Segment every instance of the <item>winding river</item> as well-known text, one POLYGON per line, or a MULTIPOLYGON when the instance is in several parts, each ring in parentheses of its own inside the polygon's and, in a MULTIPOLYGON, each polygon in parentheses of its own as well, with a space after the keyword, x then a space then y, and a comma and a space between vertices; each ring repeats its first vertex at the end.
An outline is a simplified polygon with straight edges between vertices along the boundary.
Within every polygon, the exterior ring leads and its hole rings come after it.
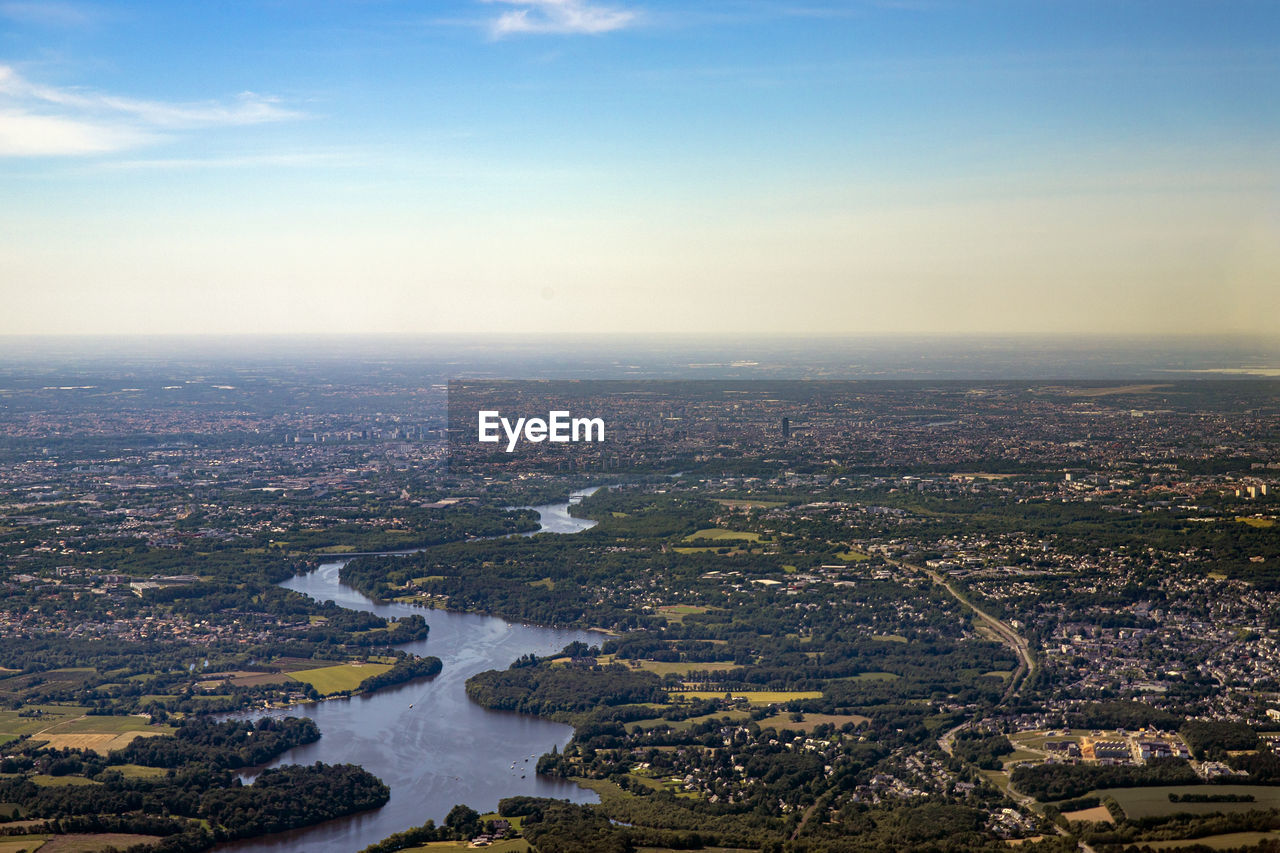
MULTIPOLYGON (((567 798, 575 802, 596 802, 596 795, 571 783, 538 777, 534 770, 538 756, 555 748, 563 748, 572 735, 571 727, 532 717, 486 710, 471 702, 465 694, 465 679, 487 669, 503 669, 524 653, 549 654, 576 640, 599 643, 599 634, 513 623, 494 617, 425 609, 401 604, 378 604, 338 580, 343 561, 332 562, 280 584, 316 599, 384 616, 425 615, 431 629, 429 639, 400 646, 407 652, 441 657, 444 668, 438 676, 355 697, 238 716, 253 719, 267 714, 311 717, 323 732, 320 741, 291 750, 269 765, 356 762, 383 780, 391 789, 391 800, 380 809, 302 829, 218 846, 220 853, 307 851, 311 853, 352 853, 384 837, 432 819, 439 823, 454 804, 465 803, 482 811, 493 809, 502 797, 525 795, 567 798)), ((541 532, 576 533, 595 523, 570 516, 567 503, 531 507, 540 513, 541 532)), ((595 489, 573 493, 574 501, 595 489)))

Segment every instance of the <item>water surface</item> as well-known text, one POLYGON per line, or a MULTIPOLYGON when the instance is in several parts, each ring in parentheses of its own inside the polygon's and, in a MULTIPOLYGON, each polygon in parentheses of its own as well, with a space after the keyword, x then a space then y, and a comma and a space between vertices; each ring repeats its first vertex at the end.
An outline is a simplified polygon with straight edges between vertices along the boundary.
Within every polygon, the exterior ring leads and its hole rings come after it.
MULTIPOLYGON (((490 669, 504 669, 523 653, 550 654, 577 640, 599 644, 600 634, 513 623, 494 617, 431 610, 400 604, 377 604, 338 580, 343 561, 335 561, 280 584, 322 601, 331 600, 341 606, 385 616, 424 615, 431 627, 429 639, 399 647, 414 654, 439 656, 445 668, 438 676, 356 697, 240 716, 307 716, 316 721, 323 735, 318 742, 288 751, 269 766, 315 762, 360 764, 391 787, 391 800, 381 809, 299 830, 219 846, 218 851, 305 851, 317 853, 352 853, 391 834, 433 819, 439 823, 454 804, 465 803, 482 811, 493 809, 501 798, 520 794, 596 802, 597 796, 570 783, 538 777, 534 771, 538 755, 565 746, 572 735, 571 727, 527 716, 485 710, 465 697, 465 680, 473 674, 490 669)), ((536 507, 546 532, 575 533, 594 523, 569 516, 567 503, 536 507)))

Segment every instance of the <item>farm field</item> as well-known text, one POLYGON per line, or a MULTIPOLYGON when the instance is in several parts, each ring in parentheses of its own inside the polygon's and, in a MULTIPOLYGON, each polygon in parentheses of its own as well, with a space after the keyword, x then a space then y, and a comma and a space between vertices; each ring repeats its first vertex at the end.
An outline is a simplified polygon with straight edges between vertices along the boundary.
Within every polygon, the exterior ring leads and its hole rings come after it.
POLYGON ((78 706, 37 706, 41 713, 39 717, 20 717, 16 711, 0 712, 0 738, 5 740, 24 734, 35 740, 43 741, 51 748, 71 748, 90 749, 104 755, 111 750, 121 748, 137 737, 172 733, 173 728, 168 726, 150 726, 147 718, 139 716, 84 716, 85 709, 78 706))
POLYGON ((83 716, 87 709, 81 706, 59 705, 42 705, 38 706, 28 706, 24 711, 40 711, 40 716, 20 716, 18 711, 6 710, 0 712, 0 738, 34 734, 61 722, 83 716))
POLYGON ((168 733, 164 731, 153 730, 149 731, 135 731, 120 733, 94 733, 90 732, 68 733, 43 732, 39 734, 38 738, 47 742, 46 746, 53 749, 83 749, 95 751, 101 755, 105 755, 114 750, 122 749, 137 738, 155 736, 168 733))
POLYGON ((697 531, 685 537, 684 541, 707 540, 736 540, 752 542, 761 542, 761 535, 753 532, 739 531, 717 528, 705 528, 697 531))
POLYGON ((312 685, 320 693, 328 695, 344 691, 354 691, 364 679, 381 674, 391 669, 391 665, 368 663, 350 663, 332 666, 296 671, 288 674, 290 679, 312 685))
POLYGON ((1280 841, 1280 831, 1263 832, 1255 831, 1253 832, 1240 832, 1174 841, 1161 841, 1143 842, 1147 846, 1158 851, 1186 849, 1192 847, 1205 846, 1217 850, 1224 850, 1257 845, 1265 841, 1280 841))
POLYGON ((1091 808, 1068 812, 1063 812, 1063 816, 1068 822, 1086 821, 1114 823, 1114 819, 1110 812, 1105 806, 1100 805, 1091 808))
POLYGON ((156 733, 171 733, 174 728, 167 726, 150 726, 149 721, 146 717, 133 715, 125 716, 84 716, 63 722, 45 731, 56 733, 124 733, 143 730, 150 730, 156 733))
POLYGON ((0 680, 0 697, 34 699, 38 699, 52 691, 61 691, 70 686, 80 685, 98 677, 98 672, 92 668, 64 668, 37 673, 29 673, 25 675, 14 675, 0 680))
POLYGON ((1203 814, 1237 812, 1261 809, 1280 808, 1280 787, 1249 785, 1214 785, 1173 786, 1138 788, 1119 788, 1093 792, 1094 795, 1105 794, 1115 799, 1123 809, 1127 817, 1134 819, 1164 816, 1180 813, 1203 814), (1253 795, 1254 802, 1175 803, 1168 800, 1170 794, 1222 794, 1253 795))
POLYGON ((859 715, 837 715, 814 713, 805 713, 802 721, 797 722, 790 719, 790 714, 785 712, 758 720, 758 724, 762 729, 772 727, 777 730, 788 729, 809 733, 819 726, 829 724, 834 726, 838 729, 848 723, 859 725, 870 721, 870 718, 859 715))
POLYGON ((104 755, 113 750, 122 748, 136 738, 168 734, 175 730, 169 726, 151 726, 145 717, 135 716, 84 716, 53 725, 37 733, 39 739, 45 740, 50 748, 61 749, 89 749, 104 755))
POLYGON ((291 680, 286 673, 261 673, 255 674, 240 675, 229 680, 232 686, 257 686, 269 684, 280 684, 287 683, 291 680))

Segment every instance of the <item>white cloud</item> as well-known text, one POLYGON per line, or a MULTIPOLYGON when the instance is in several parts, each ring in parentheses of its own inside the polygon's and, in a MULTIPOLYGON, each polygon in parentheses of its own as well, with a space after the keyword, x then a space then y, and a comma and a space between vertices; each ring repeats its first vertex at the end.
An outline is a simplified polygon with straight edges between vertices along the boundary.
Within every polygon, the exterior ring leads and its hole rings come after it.
POLYGON ((638 21, 637 13, 627 9, 596 4, 588 0, 482 0, 482 2, 507 4, 518 8, 503 13, 491 22, 491 30, 495 37, 519 34, 597 34, 618 30, 632 25, 638 21))
POLYGON ((169 102, 136 99, 85 90, 51 87, 29 82, 9 66, 0 65, 0 156, 59 156, 103 153, 137 147, 161 139, 164 132, 251 125, 300 118, 303 114, 284 108, 274 99, 247 92, 229 101, 169 102))
POLYGON ((154 137, 134 129, 54 116, 48 116, 9 110, 0 110, 0 156, 56 156, 98 154, 139 146, 152 141, 154 137))

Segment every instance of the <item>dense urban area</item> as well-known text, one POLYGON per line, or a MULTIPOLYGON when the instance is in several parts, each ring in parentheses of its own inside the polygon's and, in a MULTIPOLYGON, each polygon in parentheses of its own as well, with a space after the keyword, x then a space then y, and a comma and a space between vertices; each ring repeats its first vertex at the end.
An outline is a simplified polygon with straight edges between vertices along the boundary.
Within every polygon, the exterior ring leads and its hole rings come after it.
POLYGON ((466 611, 541 625, 591 629, 598 638, 471 677, 466 693, 478 705, 570 723, 573 740, 536 760, 536 773, 593 789, 598 805, 523 796, 458 805, 444 817, 368 843, 368 852, 479 848, 509 851, 1048 851, 1280 850, 1280 380, 1231 378, 1149 382, 790 381, 517 383, 447 382, 447 371, 408 367, 92 363, 5 372, 0 392, 0 851, 120 850, 177 853, 329 821, 383 806, 393 792, 360 765, 284 764, 244 782, 239 774, 327 736, 312 720, 281 714, 249 722, 227 714, 345 698, 436 675, 450 661, 407 654, 402 645, 428 636, 435 610, 466 611), (472 441, 477 406, 543 414, 559 408, 603 418, 605 442, 506 449, 472 441), (343 583, 374 599, 420 605, 420 615, 391 619, 318 601, 279 584, 339 556, 343 583), (536 534, 539 516, 526 508, 590 489, 569 510, 596 525, 574 535, 536 534))

